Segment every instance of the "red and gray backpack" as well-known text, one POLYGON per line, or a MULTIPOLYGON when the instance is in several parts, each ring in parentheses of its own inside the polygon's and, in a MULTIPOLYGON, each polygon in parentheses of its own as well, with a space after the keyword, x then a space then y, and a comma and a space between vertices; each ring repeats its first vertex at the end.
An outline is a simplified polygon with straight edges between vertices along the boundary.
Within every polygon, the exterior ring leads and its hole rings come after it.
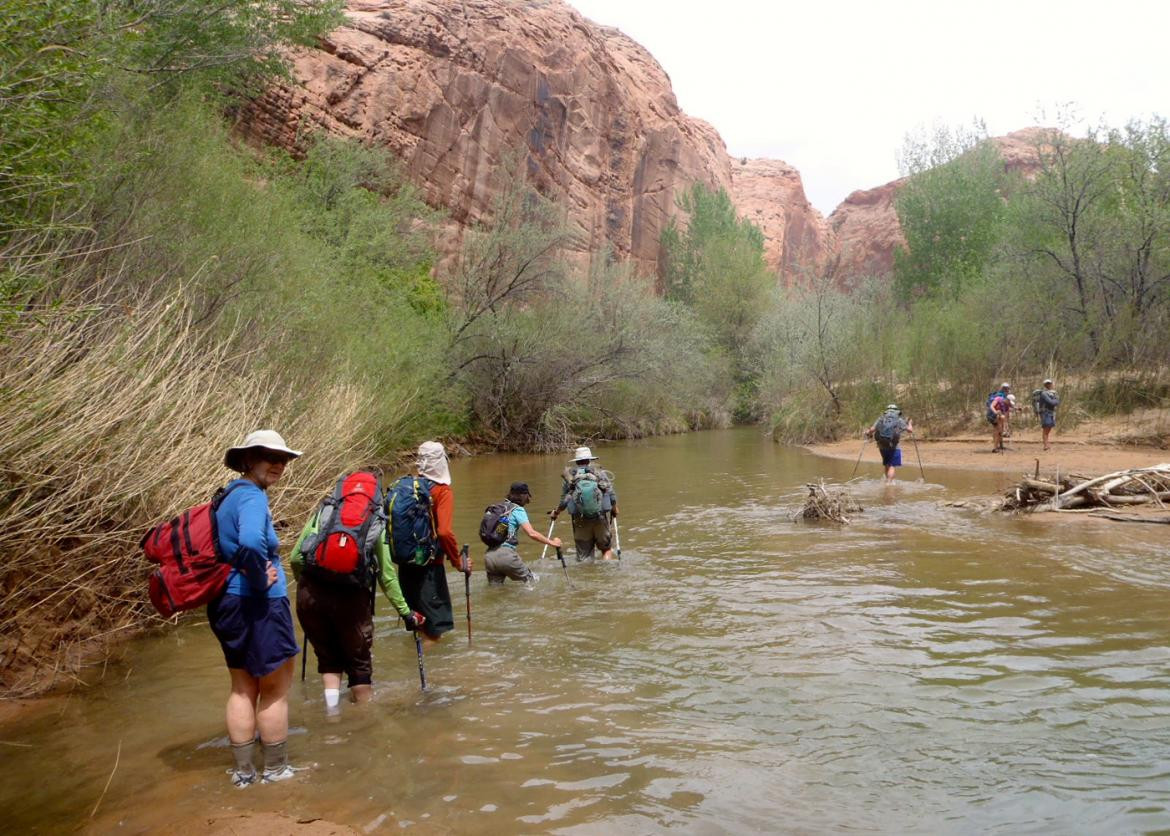
POLYGON ((317 511, 317 532, 305 538, 301 546, 305 574, 315 580, 366 587, 371 586, 376 576, 376 547, 386 527, 387 517, 383 507, 384 497, 380 478, 372 472, 357 471, 340 478, 331 495, 322 500, 317 511))
POLYGON ((223 592, 232 568, 225 560, 219 546, 216 511, 237 484, 216 491, 211 501, 188 509, 177 516, 152 528, 141 538, 140 545, 149 561, 160 564, 149 578, 149 596, 156 610, 165 618, 204 605, 223 592))

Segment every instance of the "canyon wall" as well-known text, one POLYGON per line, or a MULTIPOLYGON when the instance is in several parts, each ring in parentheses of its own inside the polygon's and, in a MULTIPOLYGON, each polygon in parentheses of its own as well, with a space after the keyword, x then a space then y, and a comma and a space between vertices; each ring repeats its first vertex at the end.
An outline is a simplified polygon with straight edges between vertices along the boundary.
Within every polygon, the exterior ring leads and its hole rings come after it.
MULTIPOLYGON (((660 232, 677 210, 675 197, 695 181, 727 190, 740 213, 763 231, 767 264, 790 284, 838 259, 837 279, 846 285, 859 276, 888 274, 903 239, 893 203, 902 180, 853 193, 826 220, 807 200, 798 170, 780 160, 732 159, 716 129, 680 110, 666 72, 644 48, 617 30, 592 23, 562 0, 349 0, 346 23, 313 48, 294 53, 294 81, 271 89, 244 107, 238 127, 245 137, 298 152, 309 135, 320 130, 386 148, 403 161, 428 202, 447 213, 440 248, 447 257, 457 251, 465 229, 489 218, 493 201, 516 169, 565 207, 574 235, 571 248, 584 259, 608 246, 647 276, 656 275, 660 232)), ((1035 160, 1027 131, 998 140, 1008 168, 1026 168, 1035 160)))
POLYGON ((617 30, 592 23, 560 0, 521 3, 510 0, 387 0, 380 2, 350 1, 347 22, 315 48, 294 55, 295 83, 273 88, 246 107, 239 125, 244 135, 296 151, 309 131, 323 130, 389 149, 402 160, 430 203, 447 211, 451 229, 445 246, 456 247, 461 230, 486 218, 517 157, 539 189, 564 204, 575 233, 573 247, 586 254, 608 245, 648 275, 656 272, 660 231, 676 210, 675 195, 695 181, 723 188, 766 233, 769 266, 785 273, 824 257, 829 229, 823 217, 807 203, 798 172, 779 161, 732 161, 713 127, 680 111, 666 72, 645 49, 617 30))

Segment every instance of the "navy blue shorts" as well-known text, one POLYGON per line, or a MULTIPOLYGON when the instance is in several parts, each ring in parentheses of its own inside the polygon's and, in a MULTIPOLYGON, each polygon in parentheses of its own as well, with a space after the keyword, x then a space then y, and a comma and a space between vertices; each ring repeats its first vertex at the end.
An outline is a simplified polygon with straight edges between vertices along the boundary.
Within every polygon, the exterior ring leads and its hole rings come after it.
POLYGON ((224 594, 209 603, 207 611, 210 627, 220 642, 228 669, 241 669, 258 678, 268 675, 277 669, 287 660, 296 656, 300 650, 296 642, 290 604, 288 597, 272 598, 224 594))
POLYGON ((892 466, 897 467, 902 466, 901 449, 896 447, 892 448, 878 448, 881 453, 883 466, 888 467, 892 466))
POLYGON ((1041 426, 1044 428, 1052 428, 1055 424, 1055 412, 1041 412, 1040 416, 1041 420, 1041 426))

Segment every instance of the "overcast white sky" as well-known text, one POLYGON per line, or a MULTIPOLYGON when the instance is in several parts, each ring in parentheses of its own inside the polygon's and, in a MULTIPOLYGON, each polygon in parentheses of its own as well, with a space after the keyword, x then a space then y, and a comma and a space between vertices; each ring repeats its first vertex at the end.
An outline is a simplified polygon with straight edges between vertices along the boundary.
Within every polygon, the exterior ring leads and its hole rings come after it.
POLYGON ((993 136, 1038 123, 1040 112, 1052 113, 1061 103, 1074 102, 1083 118, 1120 125, 1132 117, 1170 116, 1170 2, 1127 0, 1033 0, 965 2, 912 0, 800 0, 569 0, 586 18, 618 28, 648 48, 670 76, 682 109, 709 122, 720 132, 732 156, 780 158, 800 169, 809 200, 826 215, 852 190, 880 185, 898 176, 896 156, 906 134, 941 124, 967 124, 982 117, 993 136))

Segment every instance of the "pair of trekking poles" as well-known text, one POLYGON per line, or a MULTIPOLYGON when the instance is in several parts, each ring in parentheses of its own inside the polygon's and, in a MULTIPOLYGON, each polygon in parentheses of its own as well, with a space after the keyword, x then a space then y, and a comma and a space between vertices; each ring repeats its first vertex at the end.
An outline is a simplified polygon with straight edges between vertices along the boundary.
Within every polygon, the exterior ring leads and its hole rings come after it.
MULTIPOLYGON (((614 546, 617 553, 619 564, 621 563, 622 553, 620 542, 620 533, 617 518, 613 516, 612 521, 614 536, 614 546)), ((571 587, 573 585, 569 575, 561 546, 556 548, 557 556, 562 566, 567 581, 571 587)), ((545 539, 551 539, 557 519, 555 516, 551 521, 548 533, 545 539)), ((547 553, 548 544, 545 544, 540 560, 544 560, 547 553)))
MULTIPOLYGON (((922 479, 925 483, 925 475, 922 464, 919 450, 916 439, 912 434, 911 437, 914 445, 922 479)), ((863 438, 863 442, 856 462, 850 478, 851 480, 855 476, 863 454, 868 438, 863 438)))

